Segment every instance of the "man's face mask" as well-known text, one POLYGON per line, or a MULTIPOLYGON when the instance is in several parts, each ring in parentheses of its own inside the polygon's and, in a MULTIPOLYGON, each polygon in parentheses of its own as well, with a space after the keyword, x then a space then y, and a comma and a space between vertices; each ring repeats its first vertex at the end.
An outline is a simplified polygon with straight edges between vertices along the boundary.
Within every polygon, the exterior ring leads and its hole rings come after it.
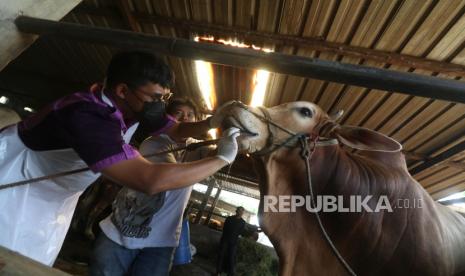
POLYGON ((164 101, 154 101, 152 102, 144 102, 143 109, 140 111, 136 113, 137 118, 141 123, 144 122, 151 122, 156 123, 154 122, 162 121, 165 116, 166 105, 164 101))
POLYGON ((172 93, 168 93, 162 94, 161 93, 153 94, 143 93, 145 97, 152 98, 152 101, 144 101, 142 97, 138 96, 134 90, 133 92, 139 100, 143 102, 143 106, 141 110, 135 113, 136 117, 140 124, 136 132, 133 137, 137 143, 141 142, 153 132, 163 127, 166 122, 165 118, 166 114, 165 112, 166 108, 166 101, 171 97, 172 93))
MULTIPOLYGON (((132 94, 137 97, 138 100, 143 103, 143 108, 139 111, 135 111, 137 119, 141 122, 151 122, 155 123, 161 120, 165 117, 165 112, 166 106, 165 102, 168 101, 172 94, 163 90, 163 92, 158 91, 154 92, 156 93, 143 91, 142 89, 137 89, 133 91, 132 90, 132 94)), ((161 87, 157 87, 160 88, 161 91, 161 87)))

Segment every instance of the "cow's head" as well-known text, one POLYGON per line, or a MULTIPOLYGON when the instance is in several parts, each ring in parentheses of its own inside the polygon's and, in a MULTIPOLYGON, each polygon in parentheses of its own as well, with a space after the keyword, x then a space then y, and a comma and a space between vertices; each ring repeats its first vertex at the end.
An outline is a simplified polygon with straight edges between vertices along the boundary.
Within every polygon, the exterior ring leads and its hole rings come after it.
POLYGON ((292 102, 269 108, 262 107, 258 108, 251 107, 245 108, 239 104, 230 104, 221 110, 224 117, 223 128, 234 126, 241 129, 242 134, 238 139, 239 146, 242 151, 250 153, 254 153, 269 147, 271 142, 280 144, 289 137, 289 133, 269 124, 259 116, 265 117, 282 127, 295 133, 304 133, 329 138, 335 138, 341 143, 354 149, 375 151, 394 152, 400 151, 402 147, 398 142, 380 133, 365 128, 350 126, 342 126, 337 123, 337 118, 340 114, 331 117, 318 106, 309 102, 300 101, 298 102, 292 102), (270 136, 273 141, 270 141, 270 136))

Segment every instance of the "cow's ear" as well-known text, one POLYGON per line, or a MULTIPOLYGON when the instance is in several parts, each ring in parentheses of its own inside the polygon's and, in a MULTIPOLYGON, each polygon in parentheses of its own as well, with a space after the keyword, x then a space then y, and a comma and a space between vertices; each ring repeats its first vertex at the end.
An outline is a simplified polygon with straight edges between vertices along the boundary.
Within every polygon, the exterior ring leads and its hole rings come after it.
POLYGON ((340 126, 333 130, 333 135, 343 144, 354 149, 370 151, 393 152, 397 152, 402 150, 402 145, 393 139, 385 135, 375 131, 366 128, 351 126, 340 126))

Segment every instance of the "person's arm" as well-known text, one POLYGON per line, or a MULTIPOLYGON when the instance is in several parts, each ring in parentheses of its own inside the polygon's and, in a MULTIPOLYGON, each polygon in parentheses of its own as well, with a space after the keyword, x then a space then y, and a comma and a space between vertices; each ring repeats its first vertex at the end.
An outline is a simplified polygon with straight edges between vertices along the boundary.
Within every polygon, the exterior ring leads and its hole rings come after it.
POLYGON ((171 137, 176 140, 191 137, 197 137, 204 134, 209 130, 211 129, 209 122, 210 120, 209 119, 197 122, 192 122, 176 123, 171 126, 165 133, 171 137))
POLYGON ((237 153, 237 143, 236 138, 239 134, 238 128, 230 128, 224 132, 223 136, 218 144, 218 152, 216 157, 208 157, 204 159, 192 162, 175 164, 163 163, 152 163, 139 155, 132 159, 119 162, 107 167, 102 170, 103 174, 114 181, 133 189, 150 194, 154 194, 168 190, 186 187, 198 182, 213 174, 224 166, 233 162, 237 153))
POLYGON ((191 137, 196 137, 201 135, 205 133, 209 130, 213 128, 219 128, 225 116, 227 116, 225 110, 231 105, 235 103, 235 101, 230 101, 220 106, 216 111, 215 111, 213 115, 205 120, 197 122, 185 123, 177 123, 170 127, 165 133, 171 137, 175 139, 181 139, 191 137))
POLYGON ((172 189, 182 188, 198 182, 213 174, 229 163, 218 157, 210 157, 194 162, 176 164, 162 163, 152 163, 140 156, 133 159, 120 162, 106 168, 101 172, 107 177, 118 183, 133 189, 149 194, 153 194, 172 189))

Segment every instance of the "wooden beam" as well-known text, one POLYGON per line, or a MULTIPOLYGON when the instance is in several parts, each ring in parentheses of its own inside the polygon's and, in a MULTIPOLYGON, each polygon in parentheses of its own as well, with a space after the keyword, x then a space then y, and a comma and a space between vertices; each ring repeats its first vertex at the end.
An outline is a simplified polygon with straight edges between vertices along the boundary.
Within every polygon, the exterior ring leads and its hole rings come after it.
POLYGON ((59 20, 81 2, 81 0, 0 0, 0 71, 5 67, 13 60, 17 57, 34 42, 38 35, 25 34, 18 31, 14 23, 14 19, 19 15, 25 15, 49 19, 55 20, 59 20))
POLYGON ((69 274, 56 269, 51 268, 42 264, 31 259, 21 255, 6 248, 0 246, 0 275, 24 275, 47 276, 64 276, 69 274))
MULTIPOLYGON (((135 21, 141 23, 156 24, 160 26, 168 26, 193 33, 197 33, 205 35, 215 35, 221 38, 236 38, 245 40, 249 43, 253 43, 262 44, 266 42, 278 45, 301 47, 311 49, 316 51, 325 52, 395 65, 403 66, 435 72, 454 77, 465 77, 465 66, 463 65, 440 61, 409 55, 378 50, 327 41, 322 38, 316 37, 305 37, 264 32, 259 32, 244 28, 218 25, 190 20, 180 19, 159 15, 155 15, 143 13, 132 13, 123 15, 127 18, 130 17, 130 22, 135 21)), ((73 12, 110 17, 117 16, 115 11, 110 8, 96 8, 85 6, 80 6, 73 12)), ((141 31, 133 28, 134 31, 141 31)), ((129 8, 125 11, 129 12, 129 8)))
POLYGON ((205 44, 183 39, 171 38, 84 25, 46 20, 21 16, 15 21, 18 28, 23 32, 44 35, 53 35, 67 39, 104 44, 125 49, 147 49, 162 54, 191 59, 199 59, 220 64, 248 68, 258 68, 278 73, 318 79, 322 80, 402 93, 411 95, 456 102, 465 103, 465 82, 444 79, 440 78, 365 66, 342 63, 277 53, 267 53, 250 49, 235 48, 216 44, 205 44))
MULTIPOLYGON (((425 170, 440 163, 457 154, 461 152, 465 151, 465 141, 463 141, 443 152, 412 169, 411 168, 410 173, 413 175, 425 170)), ((457 164, 462 164, 459 162, 457 162, 457 164)))
MULTIPOLYGON (((412 152, 404 151, 403 149, 402 153, 403 152, 406 158, 412 160, 417 161, 426 162, 432 159, 434 157, 427 156, 425 155, 412 152)), ((436 164, 436 166, 451 167, 465 170, 465 164, 464 162, 454 161, 446 161, 436 164)))

